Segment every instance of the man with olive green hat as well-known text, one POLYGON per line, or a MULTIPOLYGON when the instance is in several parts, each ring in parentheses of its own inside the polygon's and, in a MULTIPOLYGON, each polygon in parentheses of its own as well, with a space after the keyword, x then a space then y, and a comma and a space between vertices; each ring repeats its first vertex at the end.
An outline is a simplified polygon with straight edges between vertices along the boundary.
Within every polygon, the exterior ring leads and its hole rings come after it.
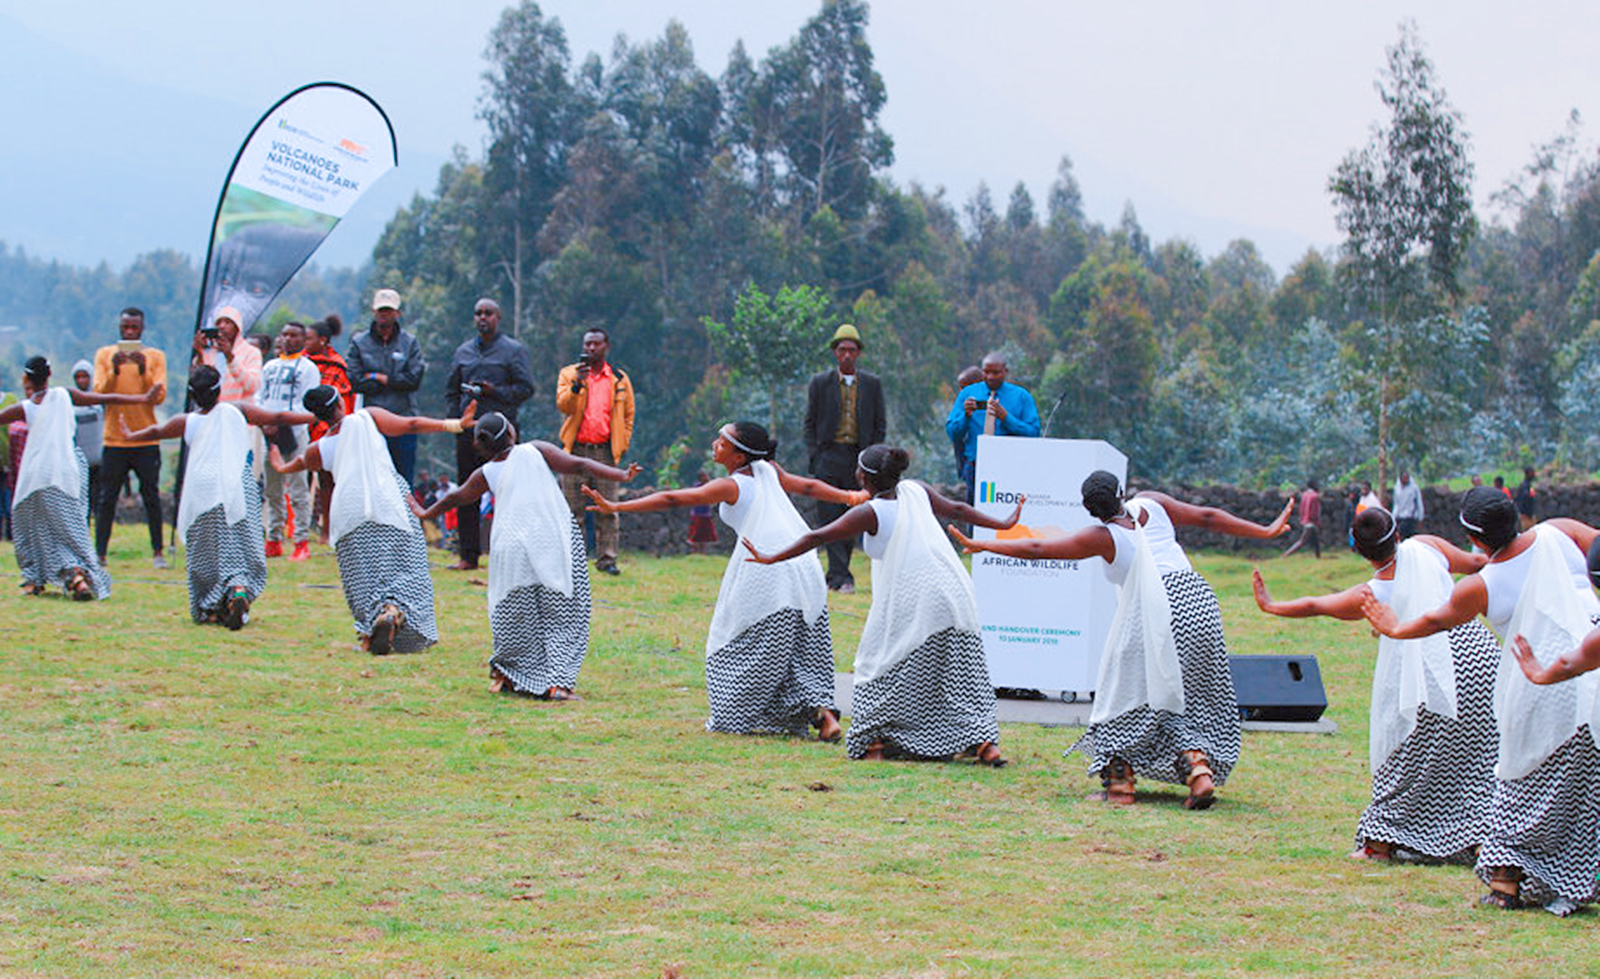
MULTIPOLYGON (((809 384, 804 433, 811 475, 834 486, 847 489, 858 489, 855 477, 859 452, 886 439, 886 414, 880 378, 856 367, 864 346, 858 328, 847 323, 838 327, 829 343, 837 366, 814 375, 809 384)), ((827 544, 827 583, 829 588, 846 594, 855 591, 849 564, 854 541, 848 539, 827 544)), ((831 522, 847 509, 841 504, 817 504, 819 521, 831 522)))

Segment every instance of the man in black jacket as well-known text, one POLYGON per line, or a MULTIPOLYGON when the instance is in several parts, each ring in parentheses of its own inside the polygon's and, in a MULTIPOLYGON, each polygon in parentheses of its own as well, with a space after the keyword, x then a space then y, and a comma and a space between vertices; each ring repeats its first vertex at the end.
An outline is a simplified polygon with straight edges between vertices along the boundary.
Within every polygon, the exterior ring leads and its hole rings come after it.
MULTIPOLYGON (((473 311, 476 336, 461 343, 456 349, 446 383, 446 407, 449 417, 458 417, 468 401, 478 401, 476 414, 479 418, 491 412, 500 412, 520 430, 519 408, 533 393, 529 353, 524 345, 499 331, 501 309, 493 299, 479 298, 473 311)), ((476 570, 481 556, 479 511, 477 501, 457 508, 459 560, 449 570, 476 570)), ((464 431, 456 437, 457 484, 463 484, 484 460, 477 456, 471 431, 464 431)))
MULTIPOLYGON (((830 342, 838 367, 817 374, 810 380, 804 434, 812 475, 836 487, 858 489, 855 475, 859 451, 885 441, 886 415, 880 378, 856 368, 863 346, 860 335, 854 325, 844 324, 837 329, 830 342)), ((829 588, 846 594, 855 591, 849 564, 854 542, 845 540, 827 544, 829 588)), ((846 510, 841 504, 818 504, 819 520, 830 523, 846 510)))
MULTIPOLYGON (((427 367, 419 343, 412 335, 403 331, 400 324, 400 295, 393 289, 376 290, 372 304, 374 318, 370 329, 353 335, 346 354, 347 372, 353 390, 363 397, 363 407, 380 407, 397 414, 412 416, 417 414, 417 392, 427 367)), ((410 486, 414 481, 417 434, 385 437, 389 452, 397 471, 410 486)))

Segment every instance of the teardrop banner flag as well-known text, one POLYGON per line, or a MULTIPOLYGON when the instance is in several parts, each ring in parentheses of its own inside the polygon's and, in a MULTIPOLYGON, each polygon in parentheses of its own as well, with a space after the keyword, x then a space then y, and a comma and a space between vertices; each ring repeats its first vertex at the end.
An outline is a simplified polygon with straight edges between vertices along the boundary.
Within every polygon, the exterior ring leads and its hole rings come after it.
POLYGON ((338 223, 373 184, 398 163, 394 131, 384 111, 367 94, 340 82, 317 82, 294 90, 273 106, 252 129, 235 157, 219 201, 209 243, 196 328, 212 323, 217 310, 228 305, 240 311, 240 332, 246 332, 338 223))
MULTIPOLYGON (((364 193, 398 163, 394 130, 380 106, 362 91, 338 82, 317 82, 296 89, 275 103, 250 131, 230 167, 214 217, 197 312, 196 330, 213 323, 218 309, 232 307, 239 312, 238 329, 245 334, 364 193)), ((180 446, 174 505, 181 499, 187 452, 187 443, 180 446)))

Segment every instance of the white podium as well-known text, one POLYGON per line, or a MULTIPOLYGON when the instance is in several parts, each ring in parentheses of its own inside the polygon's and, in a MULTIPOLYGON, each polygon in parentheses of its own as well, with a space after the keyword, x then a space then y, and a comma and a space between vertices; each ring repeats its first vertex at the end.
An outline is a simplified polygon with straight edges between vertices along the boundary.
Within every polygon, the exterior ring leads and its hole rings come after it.
MULTIPOLYGON (((1100 656, 1116 606, 1116 588, 1105 579, 1100 558, 1077 561, 1026 561, 983 552, 972 556, 972 575, 990 678, 995 686, 1090 693, 1094 688, 1100 656)), ((979 436, 974 505, 988 516, 1007 517, 1021 494, 1027 497, 1018 525, 1006 532, 978 528, 977 537, 1049 537, 1072 532, 1095 522, 1082 507, 1081 483, 1094 470, 1105 470, 1125 481, 1127 458, 1105 441, 979 436)))

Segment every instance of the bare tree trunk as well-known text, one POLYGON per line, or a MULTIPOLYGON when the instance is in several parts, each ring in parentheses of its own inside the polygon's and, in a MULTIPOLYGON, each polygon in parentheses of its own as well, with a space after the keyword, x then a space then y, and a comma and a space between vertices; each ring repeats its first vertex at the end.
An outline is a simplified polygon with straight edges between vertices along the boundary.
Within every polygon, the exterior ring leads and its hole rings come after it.
POLYGON ((513 337, 519 338, 524 317, 523 288, 523 267, 524 237, 521 221, 516 221, 514 225, 514 243, 513 266, 511 277, 513 316, 513 337))
MULTIPOLYGON (((1380 500, 1386 500, 1387 485, 1386 474, 1388 470, 1389 420, 1390 398, 1390 380, 1386 373, 1380 380, 1379 397, 1378 452, 1378 472, 1376 489, 1380 500)), ((1392 506, 1392 499, 1387 504, 1392 506)))

